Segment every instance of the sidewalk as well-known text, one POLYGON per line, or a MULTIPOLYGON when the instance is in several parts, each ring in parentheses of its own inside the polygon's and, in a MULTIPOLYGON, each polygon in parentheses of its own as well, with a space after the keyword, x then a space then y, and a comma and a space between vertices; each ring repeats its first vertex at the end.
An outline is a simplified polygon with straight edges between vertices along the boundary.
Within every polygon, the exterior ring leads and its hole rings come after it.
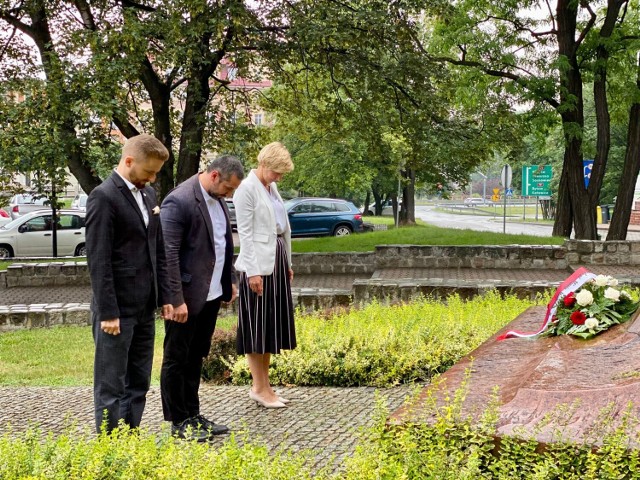
MULTIPOLYGON (((236 435, 246 431, 249 442, 264 443, 272 452, 280 448, 293 452, 312 449, 315 463, 310 466, 316 469, 326 466, 332 456, 334 468, 338 468, 345 458, 353 454, 358 438, 359 429, 371 425, 376 402, 376 389, 368 387, 353 388, 303 387, 278 389, 292 401, 286 409, 264 409, 248 398, 248 387, 214 386, 203 384, 200 389, 201 412, 217 423, 227 424, 236 435)), ((72 424, 79 429, 94 433, 93 399, 92 387, 0 387, 0 432, 6 431, 8 423, 12 425, 13 431, 25 431, 32 422, 37 422, 45 432, 59 433, 72 424)), ((159 387, 155 386, 149 392, 141 426, 152 432, 167 432, 168 423, 163 421, 159 387)), ((385 401, 390 412, 399 408, 414 386, 403 386, 394 388, 377 390, 385 401)), ((214 440, 213 445, 219 445, 227 439, 230 435, 221 435, 214 440)))

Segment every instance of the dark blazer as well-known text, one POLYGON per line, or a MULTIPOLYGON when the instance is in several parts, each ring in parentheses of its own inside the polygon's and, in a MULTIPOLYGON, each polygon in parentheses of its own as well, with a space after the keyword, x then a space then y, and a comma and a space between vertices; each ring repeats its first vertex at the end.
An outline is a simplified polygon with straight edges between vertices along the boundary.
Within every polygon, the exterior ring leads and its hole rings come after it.
POLYGON ((165 253, 159 215, 153 211, 157 204, 155 192, 152 187, 142 188, 143 197, 149 216, 149 226, 145 227, 143 216, 135 199, 123 179, 115 172, 92 191, 87 200, 86 215, 86 247, 93 294, 92 309, 97 315, 99 321, 137 315, 141 313, 151 298, 157 306, 170 303, 170 296, 168 288, 168 274, 165 259, 165 253))
POLYGON ((167 263, 170 274, 170 287, 173 305, 178 306, 186 302, 190 317, 198 314, 204 306, 210 285, 214 267, 216 261, 224 261, 221 283, 223 292, 221 301, 230 301, 232 294, 232 283, 236 282, 236 274, 233 265, 233 238, 226 204, 223 199, 218 200, 224 212, 227 222, 225 235, 226 243, 225 258, 215 259, 215 250, 213 228, 207 205, 202 193, 197 173, 171 191, 162 203, 161 216, 167 263))

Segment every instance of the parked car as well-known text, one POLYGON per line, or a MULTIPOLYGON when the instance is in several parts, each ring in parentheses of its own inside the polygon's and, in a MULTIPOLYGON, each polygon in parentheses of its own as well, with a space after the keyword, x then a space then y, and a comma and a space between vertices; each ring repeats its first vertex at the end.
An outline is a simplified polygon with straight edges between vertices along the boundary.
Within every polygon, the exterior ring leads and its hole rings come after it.
POLYGON ((44 197, 33 194, 26 193, 24 194, 17 194, 12 197, 9 202, 9 213, 12 219, 15 219, 25 214, 33 211, 40 210, 48 203, 48 200, 44 197))
POLYGON ((11 219, 10 215, 3 209, 0 209, 0 226, 7 224, 11 219))
POLYGON ((229 213, 229 217, 231 225, 232 230, 236 230, 237 228, 236 213, 234 204, 232 198, 225 198, 225 200, 229 213))
POLYGON ((72 201, 70 207, 72 209, 74 209, 86 211, 86 204, 88 196, 87 194, 77 194, 72 201))
POLYGON ((494 205, 493 201, 482 198, 470 197, 469 197, 464 200, 464 205, 469 207, 473 206, 482 205, 494 205))
POLYGON ((352 202, 340 199, 300 197, 285 201, 285 208, 288 214, 292 232, 292 236, 319 236, 323 235, 344 236, 356 232, 363 232, 362 214, 352 202))
MULTIPOLYGON (((40 210, 23 215, 0 227, 0 258, 5 258, 17 256, 52 256, 52 214, 50 210, 40 210)), ((77 210, 59 210, 57 218, 57 255, 62 256, 86 256, 84 219, 85 212, 77 210)))

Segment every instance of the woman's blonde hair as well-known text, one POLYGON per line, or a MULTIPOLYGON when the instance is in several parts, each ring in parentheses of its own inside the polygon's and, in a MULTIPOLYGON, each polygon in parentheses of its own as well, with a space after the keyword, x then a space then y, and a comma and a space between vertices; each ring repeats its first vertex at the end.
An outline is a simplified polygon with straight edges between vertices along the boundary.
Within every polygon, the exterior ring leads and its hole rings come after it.
POLYGON ((258 165, 262 166, 277 173, 286 173, 293 170, 294 166, 289 152, 283 144, 279 142, 273 142, 262 148, 258 155, 258 165))

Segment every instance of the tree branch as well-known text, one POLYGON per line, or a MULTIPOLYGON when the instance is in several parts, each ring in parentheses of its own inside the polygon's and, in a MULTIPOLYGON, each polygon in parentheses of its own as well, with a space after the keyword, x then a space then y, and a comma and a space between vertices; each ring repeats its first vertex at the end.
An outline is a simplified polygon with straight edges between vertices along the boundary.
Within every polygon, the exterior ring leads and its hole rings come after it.
POLYGON ((597 17, 595 13, 591 8, 588 1, 582 0, 580 5, 587 10, 590 14, 590 18, 587 24, 581 33, 575 44, 575 50, 580 46, 595 23, 597 17))
POLYGON ((129 0, 120 0, 121 3, 123 7, 132 8, 148 12, 155 12, 156 8, 152 7, 139 3, 129 0))

